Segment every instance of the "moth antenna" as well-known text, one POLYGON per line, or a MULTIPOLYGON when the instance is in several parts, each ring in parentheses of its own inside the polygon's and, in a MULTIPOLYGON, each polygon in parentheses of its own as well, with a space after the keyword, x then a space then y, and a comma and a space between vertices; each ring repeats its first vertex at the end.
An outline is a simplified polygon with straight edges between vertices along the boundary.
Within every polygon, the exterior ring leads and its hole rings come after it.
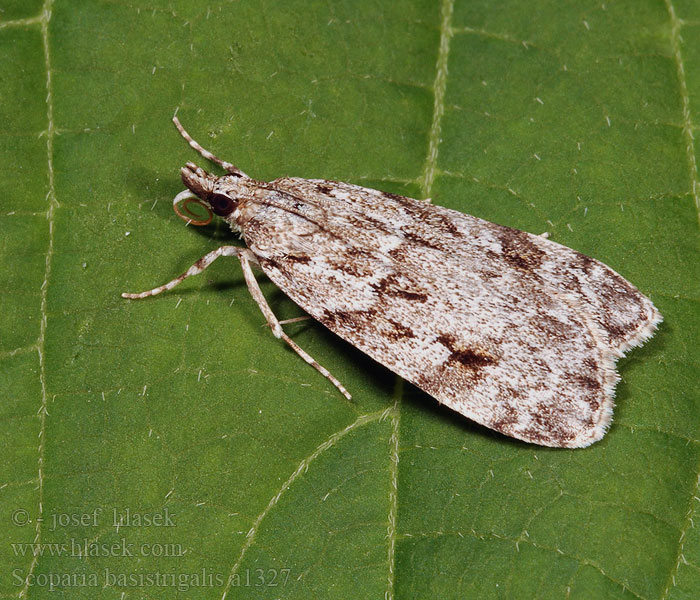
POLYGON ((209 151, 205 149, 195 140, 194 140, 181 124, 177 116, 173 116, 173 122, 182 136, 189 144, 193 148, 205 158, 218 165, 231 174, 248 177, 245 173, 232 164, 219 158, 209 151))

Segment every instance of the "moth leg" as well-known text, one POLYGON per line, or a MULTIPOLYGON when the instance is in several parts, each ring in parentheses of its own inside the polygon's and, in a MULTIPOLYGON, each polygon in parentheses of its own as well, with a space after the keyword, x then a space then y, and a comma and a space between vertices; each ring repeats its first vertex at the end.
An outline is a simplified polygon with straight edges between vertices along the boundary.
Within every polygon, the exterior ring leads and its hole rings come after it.
POLYGON ((538 235, 540 236, 537 237, 541 237, 545 239, 549 239, 550 237, 550 233, 548 232, 544 232, 538 235))
POLYGON ((255 260, 254 256, 250 250, 244 249, 240 249, 238 256, 240 260, 244 277, 248 286, 249 291, 261 310, 267 321, 275 337, 283 339, 302 359, 317 370, 325 377, 350 401, 351 396, 344 386, 326 369, 322 366, 291 339, 283 331, 280 323, 267 303, 250 266, 251 260, 255 260))
POLYGON ((131 299, 142 299, 147 297, 156 295, 173 288, 190 276, 197 275, 203 271, 217 258, 221 256, 239 256, 245 249, 235 246, 223 246, 205 255, 196 262, 186 271, 178 277, 163 285, 141 293, 122 293, 121 297, 131 299))
POLYGON ((249 177, 234 165, 217 157, 217 156, 205 149, 197 142, 196 142, 184 128, 176 116, 173 116, 173 122, 184 139, 188 142, 190 146, 198 152, 204 157, 225 169, 228 173, 245 177, 249 177))
POLYGON ((307 315, 306 316, 302 316, 294 318, 287 319, 279 321, 279 325, 284 325, 303 321, 311 319, 311 317, 307 315))
POLYGON ((351 396, 343 385, 329 372, 285 334, 279 322, 267 303, 253 274, 250 263, 258 263, 250 250, 234 246, 222 246, 201 258, 186 271, 178 277, 163 285, 141 293, 121 293, 122 297, 130 299, 141 299, 159 294, 173 288, 190 276, 196 275, 202 272, 215 260, 221 256, 235 256, 239 258, 248 288, 252 296, 256 301, 272 330, 275 337, 283 339, 303 360, 312 366, 332 382, 346 398, 351 399, 351 396))

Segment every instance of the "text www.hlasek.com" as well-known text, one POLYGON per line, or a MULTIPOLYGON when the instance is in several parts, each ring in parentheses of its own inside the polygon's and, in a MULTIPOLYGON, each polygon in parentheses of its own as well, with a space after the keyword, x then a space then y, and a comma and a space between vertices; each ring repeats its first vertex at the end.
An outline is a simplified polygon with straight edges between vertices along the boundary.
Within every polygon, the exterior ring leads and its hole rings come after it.
POLYGON ((179 557, 185 554, 185 549, 180 543, 144 543, 137 545, 122 538, 117 542, 111 543, 99 543, 85 538, 81 540, 70 539, 70 543, 10 543, 15 556, 47 556, 80 558, 101 557, 134 557, 138 556, 145 557, 179 557))

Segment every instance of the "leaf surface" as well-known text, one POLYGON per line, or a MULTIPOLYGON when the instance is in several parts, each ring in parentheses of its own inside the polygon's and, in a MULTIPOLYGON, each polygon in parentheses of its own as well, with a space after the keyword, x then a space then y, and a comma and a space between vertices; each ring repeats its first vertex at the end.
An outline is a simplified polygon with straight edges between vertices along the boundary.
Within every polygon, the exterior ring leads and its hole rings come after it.
MULTIPOLYGON (((0 371, 3 463, 0 485, 0 596, 39 598, 519 598, 694 599, 700 586, 700 537, 697 530, 699 458, 698 353, 700 282, 698 235, 700 185, 696 141, 700 85, 700 8, 693 2, 427 2, 275 2, 99 1, 89 2, 0 2, 0 157, 3 165, 0 371), (172 214, 170 199, 182 189, 177 169, 189 159, 202 164, 169 123, 175 109, 183 123, 202 144, 261 180, 287 175, 341 180, 417 197, 536 234, 548 230, 553 239, 608 263, 652 298, 666 319, 654 339, 621 361, 614 424, 604 440, 585 450, 553 450, 515 442, 476 426, 395 377, 315 323, 288 325, 289 333, 354 393, 351 403, 270 334, 235 261, 222 260, 168 294, 134 303, 118 296, 164 283, 219 244, 239 242, 224 227, 188 228, 172 214)), ((298 317, 300 309, 261 277, 264 292, 279 318, 298 317)))

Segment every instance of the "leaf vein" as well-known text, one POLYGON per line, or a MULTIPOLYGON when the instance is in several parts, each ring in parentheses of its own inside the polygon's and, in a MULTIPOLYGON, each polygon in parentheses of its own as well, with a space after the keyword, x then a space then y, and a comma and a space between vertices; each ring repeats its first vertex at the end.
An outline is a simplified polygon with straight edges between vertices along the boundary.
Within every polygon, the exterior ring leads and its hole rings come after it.
POLYGON ((671 23, 671 41, 674 59, 676 64, 678 83, 682 102, 683 124, 683 134, 687 159, 689 166, 692 191, 699 222, 700 224, 700 183, 694 146, 693 130, 694 126, 692 120, 690 108, 690 98, 686 79, 684 63, 681 50, 681 37, 680 32, 682 21, 677 17, 672 0, 664 0, 671 23))
POLYGON ((432 122, 429 134, 427 158, 424 167, 421 185, 421 190, 423 198, 429 198, 436 173, 441 131, 441 123, 445 108, 445 95, 447 83, 450 42, 453 35, 451 24, 454 5, 454 0, 442 0, 439 50, 436 66, 436 74, 433 87, 434 93, 434 102, 432 122))
MULTIPOLYGON (((49 188, 47 196, 48 204, 47 218, 49 222, 49 232, 44 275, 40 293, 41 298, 40 311, 41 316, 39 334, 36 345, 39 363, 39 376, 41 392, 41 399, 38 411, 40 426, 38 438, 38 507, 37 511, 34 543, 41 543, 44 499, 44 467, 46 422, 48 401, 45 356, 45 342, 47 326, 47 310, 48 288, 54 250, 54 223, 55 212, 58 205, 55 191, 53 161, 53 143, 55 132, 51 75, 51 62, 48 30, 53 0, 45 0, 41 13, 33 22, 40 23, 46 73, 46 96, 47 126, 46 145, 49 188)), ((35 553, 29 566, 23 587, 19 594, 20 598, 26 597, 30 586, 30 581, 38 563, 39 554, 35 553)))
POLYGON ((309 455, 300 461, 297 467, 271 499, 261 513, 256 517, 248 531, 240 553, 232 568, 222 595, 222 600, 225 600, 227 594, 247 552, 254 542, 261 523, 278 502, 281 497, 301 475, 306 472, 312 462, 327 450, 331 448, 354 429, 373 422, 382 420, 388 416, 392 408, 385 410, 362 415, 349 425, 342 429, 333 433, 309 455))

